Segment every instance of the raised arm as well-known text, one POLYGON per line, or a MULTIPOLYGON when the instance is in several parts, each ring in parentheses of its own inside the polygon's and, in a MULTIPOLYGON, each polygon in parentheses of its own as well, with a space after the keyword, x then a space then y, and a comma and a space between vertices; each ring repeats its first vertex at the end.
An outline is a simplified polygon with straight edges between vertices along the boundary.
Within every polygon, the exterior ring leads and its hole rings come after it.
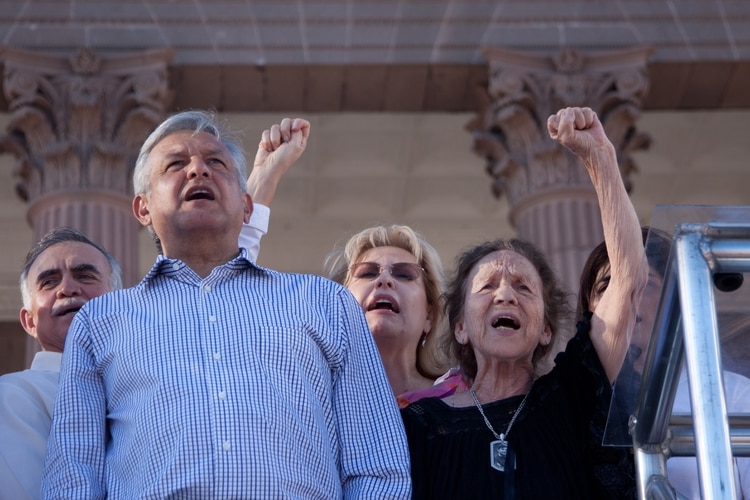
POLYGON ((269 129, 263 131, 254 162, 253 168, 246 184, 247 192, 252 196, 254 208, 249 222, 243 225, 238 241, 238 245, 247 249, 251 261, 255 262, 259 253, 261 240, 268 230, 270 215, 270 204, 274 197, 277 186, 283 176, 305 150, 310 130, 310 122, 300 118, 284 118, 280 124, 275 124, 269 129))
POLYGON ((610 279, 608 287, 594 308, 590 336, 603 366, 611 383, 615 379, 620 369, 628 348, 636 318, 637 307, 647 282, 648 270, 638 217, 623 185, 614 147, 607 137, 595 112, 589 108, 564 108, 548 118, 548 129, 550 137, 566 147, 581 159, 587 170, 595 189, 600 207, 603 230, 610 262, 610 279))
POLYGON ((269 129, 263 131, 254 162, 253 168, 247 181, 247 190, 255 203, 269 206, 274 196, 279 182, 288 169, 296 162, 305 150, 310 131, 310 122, 300 118, 284 118, 279 124, 275 124, 269 129))

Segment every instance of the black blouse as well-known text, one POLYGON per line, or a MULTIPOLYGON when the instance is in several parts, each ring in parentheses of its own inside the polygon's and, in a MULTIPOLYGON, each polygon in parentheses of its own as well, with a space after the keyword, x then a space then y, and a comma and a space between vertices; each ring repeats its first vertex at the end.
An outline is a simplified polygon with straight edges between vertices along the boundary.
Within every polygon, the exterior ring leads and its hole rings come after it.
MULTIPOLYGON (((526 403, 508 435, 509 451, 505 473, 492 469, 490 462, 490 443, 495 439, 475 406, 454 408, 437 398, 422 399, 401 410, 410 448, 414 498, 446 499, 503 498, 569 498, 573 499, 600 498, 602 494, 593 477, 589 439, 589 427, 597 398, 609 391, 609 382, 589 337, 590 322, 588 317, 579 323, 576 336, 569 341, 565 351, 557 356, 553 370, 536 380, 526 403)), ((484 411, 497 433, 505 432, 512 415, 521 403, 523 396, 514 397, 483 405, 484 411)))

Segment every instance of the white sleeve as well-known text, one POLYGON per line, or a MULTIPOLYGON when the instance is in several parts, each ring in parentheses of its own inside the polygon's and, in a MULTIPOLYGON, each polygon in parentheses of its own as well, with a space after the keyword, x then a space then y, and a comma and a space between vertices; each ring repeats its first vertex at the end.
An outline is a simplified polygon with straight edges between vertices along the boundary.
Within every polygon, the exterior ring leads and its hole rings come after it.
POLYGON ((270 208, 264 205, 253 203, 253 211, 249 222, 243 225, 238 240, 238 246, 242 248, 246 248, 250 259, 254 263, 256 263, 260 248, 260 241, 267 232, 270 218, 270 208))

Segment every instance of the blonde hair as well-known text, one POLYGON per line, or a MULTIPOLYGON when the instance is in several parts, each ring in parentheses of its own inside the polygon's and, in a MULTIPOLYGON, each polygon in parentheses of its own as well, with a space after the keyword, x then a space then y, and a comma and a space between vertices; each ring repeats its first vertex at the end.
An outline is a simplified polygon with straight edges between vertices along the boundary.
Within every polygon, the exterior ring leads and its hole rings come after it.
POLYGON ((410 252, 424 270, 424 284, 427 302, 430 306, 432 329, 427 335, 423 346, 419 343, 415 348, 417 352, 417 369, 426 377, 435 378, 443 374, 452 366, 451 359, 442 349, 447 332, 444 319, 443 294, 445 276, 440 258, 436 250, 418 233, 408 226, 402 225, 370 227, 352 236, 343 247, 338 247, 327 256, 324 267, 329 278, 347 286, 350 280, 349 269, 367 250, 380 247, 395 247, 410 252))

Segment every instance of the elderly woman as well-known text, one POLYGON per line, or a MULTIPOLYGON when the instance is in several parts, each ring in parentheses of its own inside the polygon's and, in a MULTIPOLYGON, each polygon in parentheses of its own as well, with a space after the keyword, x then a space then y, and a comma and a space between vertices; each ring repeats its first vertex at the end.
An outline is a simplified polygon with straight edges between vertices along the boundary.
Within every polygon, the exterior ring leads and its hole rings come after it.
POLYGON ((449 358, 441 356, 438 348, 447 332, 443 327, 443 306, 441 298, 444 277, 441 261, 435 249, 420 235, 408 226, 392 225, 367 228, 351 237, 344 247, 331 253, 326 260, 326 268, 331 279, 340 282, 349 289, 361 305, 381 356, 393 392, 402 408, 418 398, 433 395, 447 395, 460 388, 461 379, 457 378, 437 386, 433 385, 436 377, 445 372, 449 358))
POLYGON ((637 218, 620 178, 615 152, 595 113, 587 108, 566 108, 548 119, 549 134, 580 157, 588 170, 600 202, 605 239, 611 250, 611 281, 594 311, 578 324, 578 330, 547 375, 535 378, 535 365, 552 341, 566 315, 565 295, 546 260, 531 244, 516 240, 500 240, 479 244, 459 257, 455 277, 448 287, 446 303, 449 325, 454 335, 453 350, 465 375, 474 380, 470 390, 444 398, 424 398, 401 410, 411 450, 414 498, 590 498, 598 496, 589 459, 588 430, 596 401, 616 377, 630 342, 629 334, 636 319, 635 309, 646 282, 646 266, 637 218))

